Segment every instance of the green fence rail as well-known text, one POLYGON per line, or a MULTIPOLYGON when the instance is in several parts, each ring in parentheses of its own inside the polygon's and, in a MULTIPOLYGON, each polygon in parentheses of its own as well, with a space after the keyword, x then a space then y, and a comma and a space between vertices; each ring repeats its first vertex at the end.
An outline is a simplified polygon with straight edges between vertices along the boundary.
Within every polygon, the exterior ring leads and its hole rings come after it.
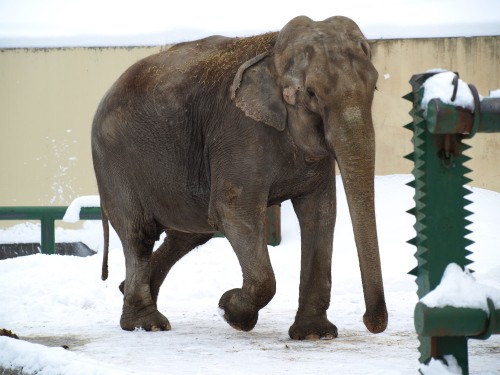
MULTIPOLYGON (((472 232, 466 228, 471 222, 466 218, 472 213, 463 208, 472 202, 465 197, 471 193, 464 185, 472 180, 464 176, 471 170, 464 165, 471 158, 463 154, 470 146, 462 142, 464 138, 470 138, 477 132, 500 132, 500 98, 485 98, 480 102, 475 88, 470 85, 475 101, 475 112, 445 104, 438 99, 430 100, 425 117, 421 104, 424 93, 423 83, 435 73, 416 74, 411 78, 412 92, 403 97, 414 104, 410 113, 414 121, 404 126, 413 132, 414 151, 405 157, 414 162, 413 174, 414 178, 408 185, 415 189, 415 207, 408 211, 416 217, 415 229, 417 236, 408 242, 416 247, 417 267, 409 273, 416 276, 417 292, 420 299, 434 289, 440 282, 446 267, 451 263, 456 263, 463 269, 472 262, 467 257, 472 253, 466 248, 473 242, 465 237, 472 232)), ((500 310, 496 310, 491 300, 488 299, 489 313, 479 309, 446 307, 442 308, 430 308, 420 302, 416 305, 414 318, 416 331, 420 342, 420 362, 427 363, 432 358, 441 359, 446 355, 454 355, 464 374, 469 374, 468 365, 467 340, 471 338, 485 339, 494 333, 500 333, 500 310)))
MULTIPOLYGON (((45 254, 55 254, 55 220, 62 220, 67 209, 67 206, 0 206, 0 220, 11 220, 15 221, 28 220, 38 220, 41 224, 41 252, 45 254)), ((101 211, 99 207, 93 207, 89 208, 82 208, 80 212, 80 220, 101 220, 101 211)))
MULTIPOLYGON (((41 252, 44 254, 55 254, 55 221, 62 220, 67 209, 67 206, 0 206, 0 220, 10 220, 14 221, 31 220, 37 220, 41 222, 41 252)), ((269 245, 276 246, 280 244, 281 240, 280 207, 276 205, 268 208, 266 221, 267 221, 266 229, 269 245)), ((80 220, 101 220, 101 209, 98 207, 86 207, 80 209, 80 220)))

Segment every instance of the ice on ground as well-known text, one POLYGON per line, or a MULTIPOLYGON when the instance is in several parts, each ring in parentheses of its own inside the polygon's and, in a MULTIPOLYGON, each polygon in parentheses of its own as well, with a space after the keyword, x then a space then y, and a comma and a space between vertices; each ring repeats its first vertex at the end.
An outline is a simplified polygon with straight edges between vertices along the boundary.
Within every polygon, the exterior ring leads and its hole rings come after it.
POLYGON ((473 95, 467 84, 462 80, 458 78, 458 85, 456 94, 456 98, 452 101, 452 98, 455 87, 454 83, 453 83, 456 78, 456 74, 452 72, 446 71, 442 72, 440 69, 431 71, 432 72, 441 72, 429 78, 423 83, 424 95, 421 105, 425 115, 427 112, 428 103, 433 99, 440 99, 443 103, 467 109, 474 113, 474 107, 475 107, 473 95))
POLYGON ((100 207, 100 196, 81 196, 72 201, 73 202, 69 205, 63 218, 63 221, 68 222, 74 223, 80 220, 80 214, 81 208, 88 207, 100 207))
POLYGON ((454 263, 450 263, 447 267, 443 275, 440 283, 436 288, 421 299, 421 302, 429 307, 434 308, 449 306, 460 308, 476 308, 481 309, 488 313, 489 311, 487 303, 488 298, 492 300, 495 306, 500 306, 500 289, 478 283, 469 271, 463 271, 461 267, 454 263))

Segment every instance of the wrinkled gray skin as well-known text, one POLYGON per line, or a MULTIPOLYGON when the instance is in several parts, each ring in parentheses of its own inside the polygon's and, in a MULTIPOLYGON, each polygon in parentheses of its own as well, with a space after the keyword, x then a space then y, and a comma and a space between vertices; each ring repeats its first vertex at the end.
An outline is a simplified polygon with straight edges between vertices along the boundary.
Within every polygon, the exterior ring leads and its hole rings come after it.
MULTIPOLYGON (((357 246, 366 306, 364 322, 369 331, 376 333, 384 331, 387 321, 374 211, 374 133, 371 114, 372 99, 378 75, 370 60, 370 47, 354 22, 344 17, 333 17, 321 22, 315 22, 306 17, 296 17, 280 31, 249 38, 228 38, 217 36, 177 45, 168 50, 141 60, 126 71, 105 95, 96 113, 92 130, 92 152, 106 231, 108 217, 122 241, 126 263, 126 278, 123 285, 124 301, 120 324, 123 329, 170 330, 169 320, 157 310, 156 303, 160 287, 172 266, 189 251, 209 240, 217 230, 225 234, 236 254, 243 272, 243 286, 224 293, 219 302, 227 322, 236 329, 248 331, 256 325, 259 310, 266 306, 275 294, 276 284, 266 245, 264 222, 267 206, 291 199, 300 224, 301 234, 301 268, 298 312, 288 334, 294 339, 334 338, 338 330, 327 318, 326 312, 330 304, 332 243, 336 215, 335 160, 338 164, 344 182, 357 246), (153 244, 164 230, 167 234, 165 242, 153 253, 153 244)), ((107 264, 103 264, 103 278, 107 277, 107 264)))

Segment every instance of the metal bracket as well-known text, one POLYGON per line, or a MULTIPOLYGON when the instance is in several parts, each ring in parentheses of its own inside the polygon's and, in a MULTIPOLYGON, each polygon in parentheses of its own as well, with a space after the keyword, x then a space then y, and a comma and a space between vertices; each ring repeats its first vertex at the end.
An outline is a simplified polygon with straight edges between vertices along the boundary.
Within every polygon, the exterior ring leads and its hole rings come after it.
POLYGON ((474 336, 468 338, 482 340, 486 340, 491 337, 497 325, 497 317, 494 303, 492 299, 488 298, 487 301, 489 313, 489 316, 487 320, 487 327, 485 331, 485 332, 480 335, 474 336))
POLYGON ((472 138, 477 132, 478 131, 480 122, 481 104, 478 92, 475 86, 471 84, 467 84, 473 96, 474 102, 474 119, 472 127, 469 133, 466 137, 468 139, 472 138))

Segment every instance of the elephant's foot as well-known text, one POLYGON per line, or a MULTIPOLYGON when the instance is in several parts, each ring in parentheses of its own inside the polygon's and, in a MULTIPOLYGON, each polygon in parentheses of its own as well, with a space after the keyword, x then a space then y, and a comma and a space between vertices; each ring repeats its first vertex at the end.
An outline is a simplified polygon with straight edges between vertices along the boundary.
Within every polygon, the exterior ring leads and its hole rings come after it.
POLYGON ((138 309, 124 308, 120 321, 121 328, 125 330, 132 331, 138 328, 148 331, 167 331, 171 329, 171 326, 167 318, 157 310, 154 306, 138 309))
POLYGON ((223 294, 219 302, 219 307, 221 310, 221 314, 228 324, 235 329, 243 331, 249 331, 253 329, 257 322, 258 318, 258 309, 252 302, 252 300, 248 294, 241 289, 232 289, 223 294))
POLYGON ((333 339, 337 337, 338 335, 337 327, 329 321, 326 316, 297 316, 294 323, 289 330, 289 337, 296 340, 304 340, 333 339))

